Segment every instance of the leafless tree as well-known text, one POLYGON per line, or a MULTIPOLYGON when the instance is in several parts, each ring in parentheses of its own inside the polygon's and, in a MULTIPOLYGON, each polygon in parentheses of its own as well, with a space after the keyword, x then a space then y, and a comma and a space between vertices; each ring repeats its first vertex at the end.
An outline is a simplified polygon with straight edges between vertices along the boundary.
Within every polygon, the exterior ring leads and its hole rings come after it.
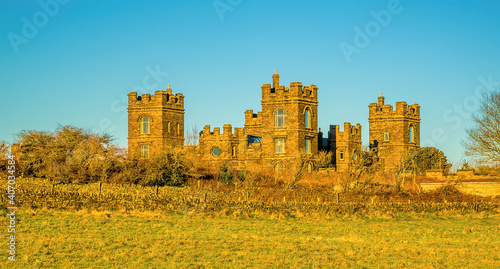
POLYGON ((8 154, 9 149, 9 145, 5 142, 4 141, 0 141, 0 159, 2 160, 6 159, 6 158, 8 154))
POLYGON ((43 177, 56 181, 71 182, 76 181, 80 182, 107 181, 108 175, 114 171, 120 159, 117 147, 112 144, 112 138, 106 134, 93 134, 82 129, 71 126, 60 126, 55 132, 23 131, 18 134, 17 142, 21 145, 20 169, 26 176, 43 177))
POLYGON ((476 157, 483 161, 500 163, 500 92, 492 92, 484 94, 478 113, 472 116, 475 127, 466 130, 468 137, 462 142, 465 148, 465 153, 467 156, 476 157))

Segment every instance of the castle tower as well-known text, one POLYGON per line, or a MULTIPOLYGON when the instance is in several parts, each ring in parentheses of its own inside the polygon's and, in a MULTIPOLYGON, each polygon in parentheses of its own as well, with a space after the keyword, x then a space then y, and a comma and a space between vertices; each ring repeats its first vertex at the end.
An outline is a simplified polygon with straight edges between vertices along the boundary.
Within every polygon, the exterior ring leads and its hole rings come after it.
POLYGON ((255 115, 252 110, 246 112, 246 122, 245 127, 249 129, 249 135, 258 135, 262 137, 262 158, 270 162, 276 168, 281 168, 285 167, 289 164, 296 163, 302 154, 318 154, 318 118, 317 109, 318 105, 317 92, 318 88, 314 85, 304 86, 299 82, 292 82, 289 88, 279 85, 279 76, 276 71, 273 77, 273 84, 265 84, 261 87, 262 91, 262 111, 255 115), (256 127, 254 132, 252 126, 261 126, 260 133, 256 127))
POLYGON ((163 148, 167 146, 183 146, 184 142, 184 96, 178 92, 175 96, 169 84, 167 91, 156 91, 154 95, 144 94, 141 96, 137 96, 137 92, 132 92, 128 94, 128 149, 129 157, 134 158, 148 158, 154 153, 158 152, 163 148))
POLYGON ((381 93, 378 99, 378 103, 371 103, 369 106, 369 132, 370 148, 377 154, 382 165, 389 170, 397 169, 403 159, 409 151, 416 149, 420 147, 420 106, 416 104, 409 105, 405 102, 397 102, 395 111, 391 105, 384 103, 384 98, 381 93))
POLYGON ((348 171, 356 162, 360 156, 362 143, 361 138, 361 124, 354 126, 346 122, 344 125, 344 129, 341 133, 339 125, 330 125, 330 130, 328 134, 329 147, 334 154, 333 158, 333 162, 335 165, 337 171, 348 171))

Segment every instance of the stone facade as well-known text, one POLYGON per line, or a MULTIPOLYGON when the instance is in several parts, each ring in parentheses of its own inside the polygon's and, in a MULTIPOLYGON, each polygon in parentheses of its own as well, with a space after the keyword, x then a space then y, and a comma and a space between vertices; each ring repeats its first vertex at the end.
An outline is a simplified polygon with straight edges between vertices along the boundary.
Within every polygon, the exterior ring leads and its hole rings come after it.
POLYGON ((354 165, 361 152, 361 125, 359 124, 353 126, 349 123, 344 123, 344 131, 341 133, 339 125, 331 125, 330 130, 328 134, 328 141, 333 153, 333 161, 338 171, 346 171, 354 165))
POLYGON ((222 137, 219 128, 214 128, 214 132, 210 132, 210 126, 206 125, 200 137, 200 149, 203 157, 213 161, 222 161, 231 163, 234 167, 244 167, 249 163, 261 162, 266 165, 271 165, 276 168, 284 168, 297 162, 301 154, 317 154, 318 150, 317 101, 317 89, 316 85, 304 86, 299 82, 292 82, 288 88, 279 84, 279 76, 276 72, 273 76, 273 84, 265 84, 261 87, 262 91, 262 111, 255 113, 251 110, 245 111, 245 128, 236 128, 233 135, 231 125, 225 125, 222 137))
POLYGON ((380 164, 387 170, 395 170, 409 152, 420 147, 420 106, 416 104, 409 105, 405 102, 397 102, 395 111, 391 105, 383 103, 385 99, 381 94, 378 98, 378 103, 371 103, 369 106, 369 134, 370 148, 378 155, 380 164))
MULTIPOLYGON (((262 97, 261 102, 262 110, 256 113, 251 110, 244 111, 245 121, 244 127, 234 128, 228 124, 224 125, 222 130, 218 127, 211 129, 210 125, 206 125, 200 134, 198 150, 203 161, 214 164, 225 163, 234 169, 241 170, 253 164, 272 166, 276 169, 285 169, 297 163, 303 155, 315 156, 320 149, 334 152, 332 163, 339 171, 346 171, 355 163, 361 152, 361 124, 344 123, 343 132, 338 125, 331 125, 327 139, 323 139, 323 134, 318 129, 318 88, 314 85, 304 86, 299 82, 292 82, 289 87, 281 86, 279 80, 280 76, 276 72, 272 77, 272 84, 264 84, 261 88, 262 97)), ((184 146, 184 96, 180 93, 173 95, 169 85, 167 91, 156 91, 154 95, 146 94, 138 97, 136 92, 129 93, 129 120, 129 156, 147 158, 151 154, 159 151, 166 146, 184 146)), ((396 102, 396 111, 389 105, 384 104, 384 96, 380 96, 377 103, 369 104, 369 130, 370 148, 378 156, 382 166, 388 169, 394 169, 409 150, 418 148, 420 143, 420 106, 414 104, 409 106, 404 102, 396 102)), ((310 163, 309 168, 313 168, 315 163, 310 163)))
POLYGON ((184 96, 179 93, 173 95, 170 85, 166 91, 156 91, 154 95, 144 94, 141 96, 137 96, 137 92, 131 92, 128 96, 128 152, 130 157, 135 158, 139 157, 146 158, 151 154, 155 153, 167 146, 184 146, 184 96))

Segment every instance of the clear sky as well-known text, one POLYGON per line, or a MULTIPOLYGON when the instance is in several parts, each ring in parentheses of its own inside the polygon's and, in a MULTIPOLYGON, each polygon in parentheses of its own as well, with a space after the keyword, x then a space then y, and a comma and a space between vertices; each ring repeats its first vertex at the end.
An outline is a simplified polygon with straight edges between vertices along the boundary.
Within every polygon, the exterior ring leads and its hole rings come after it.
POLYGON ((59 125, 70 125, 113 134, 118 145, 127 146, 126 95, 130 92, 151 93, 170 84, 172 89, 185 95, 185 127, 188 133, 194 128, 201 130, 206 123, 214 127, 231 124, 235 127, 243 127, 245 109, 260 111, 261 85, 272 81, 272 75, 277 68, 283 86, 298 81, 305 85, 316 84, 319 88, 319 125, 325 132, 330 124, 359 123, 363 126, 363 143, 368 144, 368 107, 382 91, 388 104, 404 101, 421 105, 421 146, 437 146, 457 166, 464 156, 460 142, 465 136, 465 128, 471 126, 470 114, 476 110, 478 97, 482 93, 499 87, 500 75, 500 1, 415 1, 329 1, 197 0, 126 1, 122 0, 94 1, 43 0, 37 1, 0 0, 0 139, 11 143, 21 130, 53 131, 59 125))

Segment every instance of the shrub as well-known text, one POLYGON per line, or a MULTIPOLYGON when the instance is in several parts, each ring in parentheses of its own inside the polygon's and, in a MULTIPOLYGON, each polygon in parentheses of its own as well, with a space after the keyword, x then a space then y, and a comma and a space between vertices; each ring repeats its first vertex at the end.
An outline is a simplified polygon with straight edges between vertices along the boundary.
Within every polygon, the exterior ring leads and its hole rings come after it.
POLYGON ((224 183, 229 184, 233 182, 233 173, 232 171, 226 163, 222 163, 219 167, 219 170, 217 176, 218 180, 224 183))
POLYGON ((138 178, 138 183, 142 185, 153 186, 179 186, 184 185, 187 181, 189 176, 192 175, 190 167, 192 167, 189 161, 182 154, 181 149, 175 148, 166 148, 159 153, 154 155, 149 159, 137 161, 133 166, 132 173, 139 171, 144 172, 143 176, 138 178))
POLYGON ((119 149, 115 146, 111 144, 112 140, 111 136, 104 134, 94 134, 79 128, 71 126, 60 126, 55 132, 23 131, 18 134, 17 142, 20 146, 20 171, 27 177, 36 177, 47 178, 54 181, 69 182, 93 182, 101 180, 106 181, 109 175, 117 171, 120 160, 123 156, 119 154, 119 149))
POLYGON ((447 162, 447 158, 442 151, 436 148, 432 147, 423 147, 418 149, 411 151, 406 157, 400 167, 400 172, 407 171, 413 171, 420 175, 425 173, 425 171, 434 169, 445 170, 445 172, 448 172, 452 165, 447 162))

